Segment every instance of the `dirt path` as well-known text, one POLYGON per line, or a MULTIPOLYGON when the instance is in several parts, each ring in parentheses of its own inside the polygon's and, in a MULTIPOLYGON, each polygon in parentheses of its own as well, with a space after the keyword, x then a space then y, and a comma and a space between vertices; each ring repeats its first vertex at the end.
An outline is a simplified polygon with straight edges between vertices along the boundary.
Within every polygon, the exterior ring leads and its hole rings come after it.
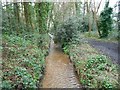
POLYGON ((120 56, 120 53, 118 53, 118 43, 107 42, 101 41, 97 41, 93 39, 87 39, 88 42, 94 47, 99 50, 104 54, 111 58, 114 64, 115 63, 120 64, 120 62, 118 56, 120 56))
POLYGON ((51 43, 50 52, 46 59, 46 70, 45 75, 43 81, 42 88, 79 88, 80 86, 80 85, 76 76, 74 72, 73 66, 69 59, 70 58, 66 55, 60 50, 59 51, 59 46, 54 44, 53 41, 51 43))

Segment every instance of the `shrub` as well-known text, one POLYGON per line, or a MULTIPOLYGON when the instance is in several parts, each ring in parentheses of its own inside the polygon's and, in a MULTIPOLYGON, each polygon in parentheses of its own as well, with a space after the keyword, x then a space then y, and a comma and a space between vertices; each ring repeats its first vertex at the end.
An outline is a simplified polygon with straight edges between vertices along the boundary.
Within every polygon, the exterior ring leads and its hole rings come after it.
POLYGON ((109 2, 106 2, 106 4, 104 10, 101 12, 100 17, 99 25, 98 25, 100 30, 102 33, 103 34, 99 37, 107 37, 108 35, 110 30, 111 32, 112 28, 112 17, 111 16, 112 12, 112 8, 111 7, 107 7, 109 6, 109 2))
POLYGON ((76 36, 78 32, 78 29, 79 23, 76 17, 72 18, 71 18, 67 20, 62 24, 58 26, 57 31, 56 29, 55 37, 54 41, 57 42, 61 43, 62 46, 64 47, 64 46, 69 44, 69 43, 73 41, 73 40, 76 36))

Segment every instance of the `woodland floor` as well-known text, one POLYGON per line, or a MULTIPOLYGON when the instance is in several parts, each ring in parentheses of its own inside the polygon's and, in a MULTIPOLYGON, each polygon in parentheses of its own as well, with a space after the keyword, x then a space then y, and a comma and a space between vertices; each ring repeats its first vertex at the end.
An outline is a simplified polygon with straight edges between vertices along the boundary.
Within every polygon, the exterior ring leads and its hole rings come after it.
POLYGON ((42 87, 45 88, 81 88, 81 87, 78 80, 72 64, 69 59, 69 56, 65 54, 60 50, 59 51, 59 46, 55 44, 52 41, 50 47, 50 52, 46 59, 46 66, 45 75, 42 82, 42 87))
POLYGON ((90 45, 102 52, 104 54, 111 58, 113 63, 118 64, 120 64, 119 58, 120 54, 118 48, 119 50, 118 43, 109 42, 99 41, 92 39, 87 39, 88 43, 90 43, 90 45))

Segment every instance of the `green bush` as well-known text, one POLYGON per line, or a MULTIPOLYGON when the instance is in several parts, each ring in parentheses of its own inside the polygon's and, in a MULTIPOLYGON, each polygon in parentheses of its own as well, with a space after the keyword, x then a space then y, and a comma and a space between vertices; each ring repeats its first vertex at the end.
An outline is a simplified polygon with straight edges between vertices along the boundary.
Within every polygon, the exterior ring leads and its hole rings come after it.
POLYGON ((73 41, 73 40, 76 36, 78 32, 78 29, 79 23, 76 17, 72 18, 71 18, 67 20, 62 24, 58 26, 57 31, 56 29, 55 37, 54 41, 57 42, 61 43, 62 46, 64 47, 64 46, 69 44, 69 43, 73 41))
POLYGON ((106 2, 104 9, 101 13, 100 16, 99 25, 98 23, 99 28, 102 33, 100 37, 107 37, 109 33, 112 29, 112 19, 111 15, 113 10, 111 9, 113 8, 109 7, 109 2, 106 2))

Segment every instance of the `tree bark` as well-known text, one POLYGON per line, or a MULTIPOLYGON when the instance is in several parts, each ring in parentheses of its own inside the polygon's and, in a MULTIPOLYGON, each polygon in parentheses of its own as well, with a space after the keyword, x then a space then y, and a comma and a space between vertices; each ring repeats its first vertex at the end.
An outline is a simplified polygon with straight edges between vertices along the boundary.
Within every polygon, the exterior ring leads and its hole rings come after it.
POLYGON ((21 22, 20 21, 19 11, 19 7, 18 3, 14 3, 14 15, 16 19, 17 23, 21 22))
POLYGON ((49 3, 43 2, 39 2, 41 3, 37 3, 35 4, 36 10, 37 24, 38 22, 39 32, 40 34, 48 32, 47 31, 47 22, 49 9, 49 3))
MULTIPOLYGON (((96 13, 97 14, 99 8, 98 8, 96 12, 95 0, 94 1, 94 19, 96 26, 96 28, 100 37, 101 37, 101 33, 99 29, 98 28, 98 24, 97 17, 96 13)), ((101 0, 98 7, 101 7, 100 6, 102 0, 101 0)))
POLYGON ((24 13, 26 25, 27 27, 31 26, 32 28, 33 29, 31 17, 31 14, 29 4, 28 2, 23 2, 24 8, 24 13))
POLYGON ((83 20, 84 22, 85 10, 85 2, 86 4, 85 0, 84 1, 83 12, 83 20))
POLYGON ((17 32, 18 35, 19 33, 19 27, 20 21, 19 10, 19 6, 17 2, 16 1, 13 5, 15 6, 13 6, 14 8, 14 15, 16 24, 14 25, 16 25, 15 28, 17 32))
POLYGON ((88 4, 88 0, 87 1, 87 11, 88 19, 88 23, 89 29, 88 30, 90 34, 91 31, 91 25, 90 12, 90 6, 91 0, 88 4))

